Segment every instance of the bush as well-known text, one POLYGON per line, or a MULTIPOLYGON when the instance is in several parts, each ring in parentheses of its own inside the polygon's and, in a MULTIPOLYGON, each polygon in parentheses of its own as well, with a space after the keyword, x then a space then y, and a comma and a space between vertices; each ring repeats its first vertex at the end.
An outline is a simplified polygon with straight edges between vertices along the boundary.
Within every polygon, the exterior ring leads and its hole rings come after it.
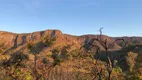
POLYGON ((131 73, 135 64, 135 60, 137 56, 137 54, 132 52, 129 52, 126 57, 126 61, 129 68, 129 70, 131 73))

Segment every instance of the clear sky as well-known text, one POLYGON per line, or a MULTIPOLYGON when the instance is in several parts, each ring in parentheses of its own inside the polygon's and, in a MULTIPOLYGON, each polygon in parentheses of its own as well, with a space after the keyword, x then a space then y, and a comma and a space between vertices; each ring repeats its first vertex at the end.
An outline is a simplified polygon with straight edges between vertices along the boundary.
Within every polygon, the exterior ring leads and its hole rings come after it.
POLYGON ((103 32, 104 30, 104 34, 111 36, 142 36, 142 0, 0 0, 0 30, 5 31, 16 32, 21 33, 37 31, 49 29, 58 29, 65 33, 76 35, 90 34, 94 34, 98 33, 99 28, 104 27, 103 32))

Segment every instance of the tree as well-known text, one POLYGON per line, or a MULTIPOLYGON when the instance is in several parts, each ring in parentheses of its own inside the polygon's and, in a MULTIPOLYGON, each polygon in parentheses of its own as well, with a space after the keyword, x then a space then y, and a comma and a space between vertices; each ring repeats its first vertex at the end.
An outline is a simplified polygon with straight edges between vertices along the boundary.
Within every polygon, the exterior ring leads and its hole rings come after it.
POLYGON ((42 40, 43 45, 44 43, 44 47, 51 47, 53 45, 56 40, 56 38, 55 37, 51 37, 51 39, 48 35, 47 37, 43 37, 42 40))
POLYGON ((26 66, 24 66, 24 61, 27 60, 28 60, 28 56, 27 55, 22 53, 23 52, 17 52, 12 54, 11 54, 9 59, 8 60, 4 60, 3 63, 3 67, 6 71, 6 73, 7 75, 12 77, 14 80, 18 80, 18 76, 21 76, 17 74, 17 71, 21 71, 19 69, 26 66))
POLYGON ((96 66, 98 65, 99 57, 100 59, 99 55, 100 51, 101 51, 101 47, 105 50, 104 51, 104 52, 107 58, 106 67, 108 74, 108 78, 106 79, 111 80, 111 76, 114 65, 113 67, 113 61, 110 57, 110 52, 109 51, 110 47, 116 43, 117 41, 121 41, 125 43, 124 40, 125 39, 117 39, 110 44, 112 45, 108 45, 108 40, 107 39, 103 39, 102 36, 102 29, 104 28, 100 28, 99 32, 100 30, 100 35, 97 36, 97 38, 94 38, 90 40, 87 44, 83 45, 83 46, 85 50, 90 56, 92 58, 92 62, 93 61, 96 59, 96 63, 95 61, 94 65, 96 69, 97 74, 94 74, 94 76, 92 80, 95 80, 98 76, 99 78, 97 79, 101 80, 102 79, 102 75, 101 75, 103 70, 102 69, 104 68, 96 66), (90 51, 93 49, 91 48, 96 48, 96 51, 94 52, 90 51), (101 46, 102 47, 98 46, 97 44, 93 44, 96 42, 99 43, 101 46), (95 54, 92 54, 93 53, 95 54), (95 57, 96 55, 96 58, 95 57))
POLYGON ((40 42, 36 43, 29 42, 27 45, 27 48, 30 54, 31 53, 33 56, 34 54, 34 63, 33 72, 35 79, 36 80, 38 80, 40 77, 40 73, 38 72, 37 63, 37 55, 41 53, 39 52, 42 52, 45 47, 51 47, 56 40, 56 38, 54 37, 48 38, 50 37, 46 37, 42 38, 42 40, 40 42))
POLYGON ((137 53, 129 52, 128 53, 126 57, 126 59, 127 65, 129 66, 129 70, 131 73, 133 69, 135 64, 135 59, 136 59, 138 54, 137 53))
POLYGON ((36 43, 32 43, 32 42, 27 44, 27 48, 30 54, 31 53, 33 56, 34 54, 34 63, 33 72, 35 79, 36 80, 40 79, 39 78, 39 75, 37 69, 37 55, 44 49, 43 45, 44 47, 44 43, 40 41, 41 42, 36 43))

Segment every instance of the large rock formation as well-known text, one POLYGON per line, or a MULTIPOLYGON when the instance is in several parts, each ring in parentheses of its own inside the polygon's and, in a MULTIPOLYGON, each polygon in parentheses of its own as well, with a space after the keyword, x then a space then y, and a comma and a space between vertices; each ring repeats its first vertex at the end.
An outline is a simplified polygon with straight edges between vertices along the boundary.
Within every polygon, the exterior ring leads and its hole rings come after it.
MULTIPOLYGON (((12 47, 16 48, 20 48, 16 50, 19 50, 24 49, 24 48, 28 41, 33 41, 37 42, 41 40, 44 37, 48 36, 53 37, 53 36, 56 37, 56 42, 54 46, 57 47, 59 46, 72 45, 74 49, 77 48, 79 49, 83 44, 87 43, 90 39, 95 38, 99 35, 90 35, 76 36, 65 34, 64 34, 59 30, 44 30, 46 31, 41 31, 30 33, 25 33, 21 34, 13 33, 8 32, 0 31, 0 45, 5 45, 3 46, 9 48, 8 50, 10 51, 12 47)), ((141 43, 142 42, 142 38, 140 37, 122 37, 123 38, 127 41, 128 41, 134 44, 139 43, 141 43)), ((113 38, 115 37, 102 36, 102 39, 107 39, 108 41, 108 45, 109 45, 116 39, 122 38, 120 37, 113 38)), ((119 49, 123 46, 120 45, 123 43, 119 42, 115 44, 110 48, 115 49, 119 49)))

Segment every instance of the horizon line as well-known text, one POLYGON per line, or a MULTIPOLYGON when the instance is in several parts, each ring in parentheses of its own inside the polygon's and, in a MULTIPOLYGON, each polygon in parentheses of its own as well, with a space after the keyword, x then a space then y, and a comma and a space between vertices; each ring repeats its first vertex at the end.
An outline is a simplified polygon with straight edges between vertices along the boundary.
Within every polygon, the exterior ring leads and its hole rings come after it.
MULTIPOLYGON (((38 32, 50 30, 56 30, 60 31, 64 34, 75 36, 80 36, 93 35, 98 35, 100 34, 87 33, 82 34, 78 35, 80 34, 75 34, 65 33, 58 29, 46 29, 44 30, 40 30, 28 32, 18 32, 10 31, 0 30, 0 32, 4 32, 16 34, 28 34, 38 32)), ((137 35, 133 36, 126 36, 128 35, 120 36, 111 36, 106 34, 102 34, 102 35, 110 37, 142 37, 142 36, 135 36, 137 35)))

